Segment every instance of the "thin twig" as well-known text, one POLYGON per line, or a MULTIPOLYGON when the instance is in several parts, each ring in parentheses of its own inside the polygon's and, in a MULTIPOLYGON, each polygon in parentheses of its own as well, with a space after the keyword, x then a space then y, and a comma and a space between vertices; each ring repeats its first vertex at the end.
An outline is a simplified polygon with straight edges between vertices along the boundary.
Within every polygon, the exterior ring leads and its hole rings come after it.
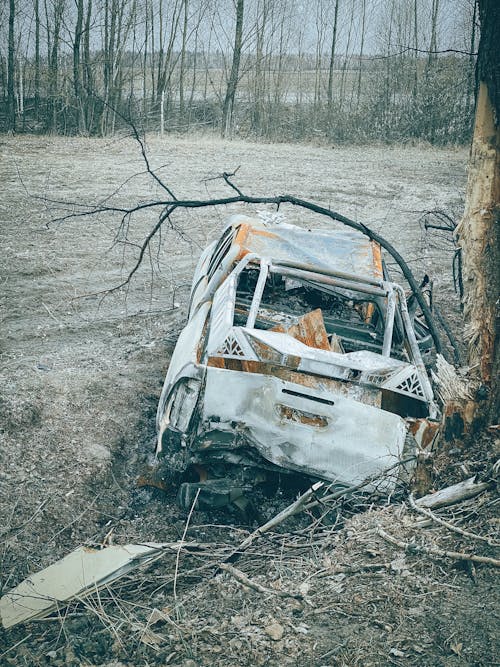
POLYGON ((200 493, 201 489, 202 488, 198 488, 194 499, 189 512, 181 539, 181 544, 177 550, 174 575, 173 590, 174 599, 177 600, 177 582, 181 549, 182 547, 181 545, 185 542, 185 538, 189 527, 190 521, 200 493))
POLYGON ((449 530, 465 537, 486 542, 489 545, 495 547, 499 547, 500 545, 494 543, 491 539, 465 530, 446 521, 440 517, 436 516, 431 510, 420 507, 416 504, 412 493, 410 494, 408 499, 411 507, 418 513, 427 517, 436 523, 445 527, 449 530))
POLYGON ((325 504, 327 502, 338 499, 363 488, 379 479, 384 479, 388 473, 397 468, 403 466, 416 460, 416 456, 412 456, 400 461, 399 461, 385 469, 372 475, 360 482, 354 485, 348 487, 344 487, 336 491, 306 505, 304 509, 310 509, 316 506, 325 504))
POLYGON ((32 633, 29 633, 28 635, 9 648, 1 654, 0 653, 0 658, 3 658, 8 653, 13 650, 26 641, 32 637, 32 633))
POLYGON ((324 486, 324 482, 315 482, 310 488, 291 504, 268 521, 254 531, 244 540, 240 544, 225 560, 226 562, 236 560, 258 537, 280 524, 288 518, 300 512, 313 495, 324 486))
POLYGON ((271 589, 262 585, 246 576, 242 571, 227 563, 221 563, 219 568, 227 572, 243 585, 248 587, 260 593, 273 595, 285 598, 292 598, 302 600, 304 596, 299 593, 291 593, 286 591, 271 589))
POLYGON ((101 494, 98 494, 82 512, 72 521, 63 527, 58 531, 47 541, 47 545, 51 544, 58 536, 69 528, 76 523, 78 523, 87 512, 90 511, 99 499, 101 494))
POLYGON ((489 565, 500 568, 500 560, 488 557, 479 556, 474 554, 469 554, 462 552, 449 551, 429 546, 420 545, 399 540, 390 535, 379 526, 377 526, 377 533, 386 541, 403 550, 408 553, 417 555, 422 554, 461 561, 467 561, 489 565))
POLYGON ((45 498, 35 511, 26 521, 19 525, 9 529, 2 534, 2 538, 4 538, 1 543, 3 543, 7 541, 25 529, 46 506, 50 499, 51 498, 45 498))

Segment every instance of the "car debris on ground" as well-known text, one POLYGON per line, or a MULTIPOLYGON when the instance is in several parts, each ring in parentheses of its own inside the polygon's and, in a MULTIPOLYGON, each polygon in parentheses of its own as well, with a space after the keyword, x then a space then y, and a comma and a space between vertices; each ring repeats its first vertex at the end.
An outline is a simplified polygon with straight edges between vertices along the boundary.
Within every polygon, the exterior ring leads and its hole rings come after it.
POLYGON ((72 599, 81 599, 138 567, 150 562, 162 554, 163 544, 129 544, 121 546, 112 545, 102 549, 92 549, 82 545, 59 561, 26 579, 0 599, 0 617, 5 628, 33 619, 42 618, 64 606, 72 599))

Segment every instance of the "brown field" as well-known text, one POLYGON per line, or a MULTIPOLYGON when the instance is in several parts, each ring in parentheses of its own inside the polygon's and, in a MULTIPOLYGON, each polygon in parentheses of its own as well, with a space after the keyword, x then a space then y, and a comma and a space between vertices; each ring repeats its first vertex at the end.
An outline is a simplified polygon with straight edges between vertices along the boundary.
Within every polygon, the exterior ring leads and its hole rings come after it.
MULTIPOLYGON (((146 467, 153 448, 156 403, 175 338, 182 325, 191 273, 201 248, 220 229, 231 210, 211 209, 175 216, 175 229, 165 229, 128 288, 105 296, 102 292, 120 283, 131 268, 138 248, 115 244, 120 219, 109 214, 57 220, 81 207, 54 202, 99 203, 108 195, 116 207, 163 197, 161 190, 145 172, 138 145, 129 138, 80 139, 25 136, 1 139, 0 268, 1 298, 0 487, 0 581, 3 592, 81 544, 98 545, 110 534, 115 543, 177 540, 182 534, 187 516, 175 506, 175 494, 137 488, 136 479, 146 467)), ((496 661, 494 578, 488 568, 461 569, 452 563, 406 557, 378 539, 373 527, 378 523, 406 531, 408 517, 388 507, 358 515, 320 544, 311 536, 311 548, 290 549, 275 536, 262 541, 262 553, 250 555, 237 566, 268 587, 306 590, 310 605, 245 589, 227 574, 197 570, 201 560, 181 558, 176 598, 171 590, 175 558, 164 558, 160 564, 84 607, 71 606, 68 615, 0 632, 0 664, 10 665, 296 665, 491 665, 496 661), (379 571, 332 575, 332 563, 366 562, 383 562, 379 571), (172 622, 154 625, 155 640, 144 641, 144 628, 152 608, 163 608, 172 622), (269 626, 280 624, 284 637, 271 639, 269 626)), ((436 301, 450 317, 458 334, 461 328, 451 277, 451 246, 445 240, 426 238, 419 223, 422 212, 439 208, 459 218, 465 186, 467 151, 424 147, 324 147, 317 145, 256 144, 201 136, 148 138, 149 160, 179 197, 205 198, 228 193, 223 183, 209 178, 240 166, 237 182, 247 193, 269 195, 287 192, 311 199, 370 225, 400 248, 418 277, 427 272, 434 280, 436 301)), ((249 529, 234 516, 193 513, 188 537, 199 541, 236 544, 249 529)), ((156 219, 153 213, 132 219, 128 239, 140 243, 156 219)), ((327 225, 296 209, 281 210, 288 222, 327 225)), ((261 510, 265 519, 276 509, 272 501, 261 510)))

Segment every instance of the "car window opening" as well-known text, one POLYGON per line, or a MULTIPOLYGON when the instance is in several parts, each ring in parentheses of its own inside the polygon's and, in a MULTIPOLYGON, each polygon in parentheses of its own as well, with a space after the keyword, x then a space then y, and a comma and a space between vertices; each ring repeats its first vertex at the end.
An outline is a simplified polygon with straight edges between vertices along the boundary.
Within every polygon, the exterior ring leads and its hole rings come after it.
MULTIPOLYGON (((339 352, 350 352, 364 350, 381 353, 384 339, 384 321, 379 303, 375 300, 367 300, 365 294, 357 294, 353 291, 291 277, 272 272, 267 278, 253 328, 286 332, 304 342, 300 334, 300 321, 319 310, 322 323, 318 323, 319 317, 315 317, 314 327, 324 326, 328 340, 328 349, 339 352)), ((237 285, 234 324, 238 326, 246 326, 250 308, 260 272, 255 268, 249 268, 241 272, 237 285)), ((396 321, 393 336, 391 356, 400 359, 407 360, 408 356, 402 344, 401 330, 396 321)), ((325 349, 325 345, 310 340, 307 344, 325 349)))

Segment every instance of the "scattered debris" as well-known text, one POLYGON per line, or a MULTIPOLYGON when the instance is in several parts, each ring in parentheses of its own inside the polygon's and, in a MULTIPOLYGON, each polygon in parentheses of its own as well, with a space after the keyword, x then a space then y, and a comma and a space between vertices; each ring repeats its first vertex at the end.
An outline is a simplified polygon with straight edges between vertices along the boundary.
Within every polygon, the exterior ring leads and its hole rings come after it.
POLYGON ((303 599, 304 596, 300 593, 291 593, 266 587, 257 582, 253 581, 238 569, 226 563, 222 563, 219 568, 227 572, 245 587, 250 588, 260 593, 268 595, 273 595, 280 597, 299 599, 303 599))
POLYGON ((409 543, 395 538, 378 526, 377 532, 383 539, 410 554, 421 554, 443 558, 447 558, 460 561, 467 561, 475 563, 480 563, 492 566, 498 568, 500 567, 500 560, 490 557, 480 556, 463 552, 458 552, 441 549, 432 546, 422 545, 413 542, 409 543))
POLYGON ((265 628, 265 633, 274 641, 278 641, 282 639, 284 634, 284 629, 282 625, 278 623, 272 623, 265 628))

